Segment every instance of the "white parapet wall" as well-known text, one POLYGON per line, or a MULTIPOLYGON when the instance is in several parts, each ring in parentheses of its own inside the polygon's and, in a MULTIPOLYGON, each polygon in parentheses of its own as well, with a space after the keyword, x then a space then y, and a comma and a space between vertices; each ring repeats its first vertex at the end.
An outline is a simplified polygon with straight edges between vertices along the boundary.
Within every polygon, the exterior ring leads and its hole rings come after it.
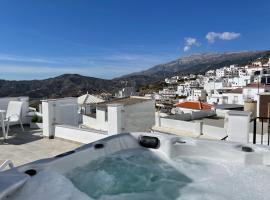
POLYGON ((189 121, 191 122, 186 121, 163 118, 160 118, 160 126, 163 127, 168 128, 172 128, 176 130, 187 132, 197 135, 201 135, 201 126, 202 126, 201 122, 189 121))
POLYGON ((149 100, 137 104, 129 105, 123 107, 122 116, 122 125, 121 123, 122 128, 122 132, 141 132, 150 131, 150 130, 155 123, 155 104, 153 100, 149 100))
POLYGON ((67 140, 73 141, 86 144, 89 143, 97 141, 106 137, 108 137, 108 135, 104 134, 104 133, 86 129, 82 129, 70 126, 64 125, 56 125, 55 128, 55 137, 57 138, 61 138, 67 140))
POLYGON ((127 102, 117 103, 108 103, 105 108, 104 106, 97 107, 95 116, 91 116, 83 115, 83 123, 82 125, 93 129, 105 131, 112 135, 127 132, 142 132, 149 131, 155 123, 155 104, 153 100, 147 98, 137 97, 132 97, 130 98, 142 99, 146 99, 145 101, 141 101, 130 103, 126 103, 130 100, 127 99, 127 102))
POLYGON ((69 97, 65 98, 55 99, 42 100, 43 123, 43 135, 46 137, 53 138, 55 134, 55 125, 60 124, 68 125, 76 127, 78 127, 79 123, 79 118, 78 107, 77 98, 69 97))
POLYGON ((202 130, 203 135, 204 135, 210 138, 217 138, 221 139, 226 137, 227 136, 227 132, 226 132, 225 128, 221 127, 218 127, 204 124, 203 123, 202 130))
POLYGON ((230 111, 229 110, 217 109, 216 109, 216 114, 218 117, 225 118, 226 114, 230 111))
POLYGON ((175 119, 160 117, 158 112, 156 112, 155 123, 156 121, 154 128, 153 126, 153 130, 175 134, 180 135, 194 137, 199 137, 203 136, 204 138, 213 139, 221 139, 227 136, 226 129, 223 127, 219 127, 205 124, 201 121, 199 120, 189 121, 185 121, 177 119, 175 119))
POLYGON ((201 110, 199 111, 195 111, 191 112, 191 116, 192 120, 201 119, 207 117, 215 116, 216 114, 217 113, 213 110, 201 110))
POLYGON ((104 110, 97 109, 96 112, 96 117, 92 117, 87 115, 83 115, 82 118, 83 124, 84 126, 98 130, 104 131, 108 131, 108 121, 106 119, 106 111, 104 110))

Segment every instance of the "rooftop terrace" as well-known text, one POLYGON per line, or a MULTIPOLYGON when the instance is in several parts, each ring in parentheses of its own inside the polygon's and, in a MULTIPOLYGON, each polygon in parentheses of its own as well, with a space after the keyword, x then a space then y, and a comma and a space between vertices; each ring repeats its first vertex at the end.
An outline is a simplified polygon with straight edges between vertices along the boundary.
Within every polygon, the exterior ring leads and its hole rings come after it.
POLYGON ((5 142, 2 136, 2 132, 0 132, 0 163, 8 159, 12 161, 16 167, 17 166, 31 162, 40 159, 51 157, 76 148, 80 146, 80 144, 63 140, 57 139, 50 140, 42 137, 42 131, 38 129, 30 129, 29 127, 25 127, 25 131, 23 133, 20 128, 12 125, 10 132, 9 137, 5 142))

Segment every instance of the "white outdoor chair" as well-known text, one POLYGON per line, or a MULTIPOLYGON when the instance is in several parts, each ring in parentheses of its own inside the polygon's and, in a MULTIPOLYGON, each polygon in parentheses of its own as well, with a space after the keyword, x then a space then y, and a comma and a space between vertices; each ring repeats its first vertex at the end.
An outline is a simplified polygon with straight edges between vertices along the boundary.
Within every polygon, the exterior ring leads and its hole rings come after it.
POLYGON ((6 139, 8 136, 9 128, 10 124, 17 123, 19 122, 23 132, 24 130, 23 125, 21 119, 21 115, 23 102, 17 101, 10 101, 8 105, 8 106, 5 119, 4 121, 7 127, 6 132, 6 139))

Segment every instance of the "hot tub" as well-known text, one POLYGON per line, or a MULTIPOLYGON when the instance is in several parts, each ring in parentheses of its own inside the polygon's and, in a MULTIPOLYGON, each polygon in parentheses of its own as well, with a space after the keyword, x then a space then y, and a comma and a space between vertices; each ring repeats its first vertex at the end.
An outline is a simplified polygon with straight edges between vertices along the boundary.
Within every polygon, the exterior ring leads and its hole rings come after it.
POLYGON ((91 144, 86 145, 67 153, 48 159, 41 160, 0 173, 0 199, 25 200, 36 199, 81 199, 85 200, 94 199, 148 199, 201 199, 246 199, 269 199, 270 183, 270 152, 269 148, 252 145, 244 145, 219 141, 200 140, 158 133, 129 133, 112 136, 91 144))

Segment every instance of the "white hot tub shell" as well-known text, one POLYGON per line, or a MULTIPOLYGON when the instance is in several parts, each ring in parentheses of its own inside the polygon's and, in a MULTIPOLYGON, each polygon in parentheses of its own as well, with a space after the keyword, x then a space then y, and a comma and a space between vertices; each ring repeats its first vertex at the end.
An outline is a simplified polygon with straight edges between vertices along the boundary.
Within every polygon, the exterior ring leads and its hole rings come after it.
POLYGON ((90 144, 85 145, 65 154, 51 158, 40 160, 15 168, 0 173, 0 199, 5 199, 17 192, 20 188, 24 187, 25 183, 32 178, 24 172, 33 169, 38 173, 45 170, 63 174, 67 173, 75 168, 83 166, 101 157, 105 157, 121 151, 125 151, 135 149, 145 149, 150 151, 158 157, 173 165, 172 160, 177 157, 193 158, 206 158, 215 162, 223 162, 233 164, 238 164, 246 166, 252 165, 260 167, 261 166, 270 166, 270 148, 254 145, 243 145, 238 143, 234 143, 222 141, 214 141, 188 138, 160 133, 128 133, 111 136, 90 144), (159 139, 160 143, 159 148, 148 148, 142 147, 138 141, 141 136, 151 136, 159 139))

